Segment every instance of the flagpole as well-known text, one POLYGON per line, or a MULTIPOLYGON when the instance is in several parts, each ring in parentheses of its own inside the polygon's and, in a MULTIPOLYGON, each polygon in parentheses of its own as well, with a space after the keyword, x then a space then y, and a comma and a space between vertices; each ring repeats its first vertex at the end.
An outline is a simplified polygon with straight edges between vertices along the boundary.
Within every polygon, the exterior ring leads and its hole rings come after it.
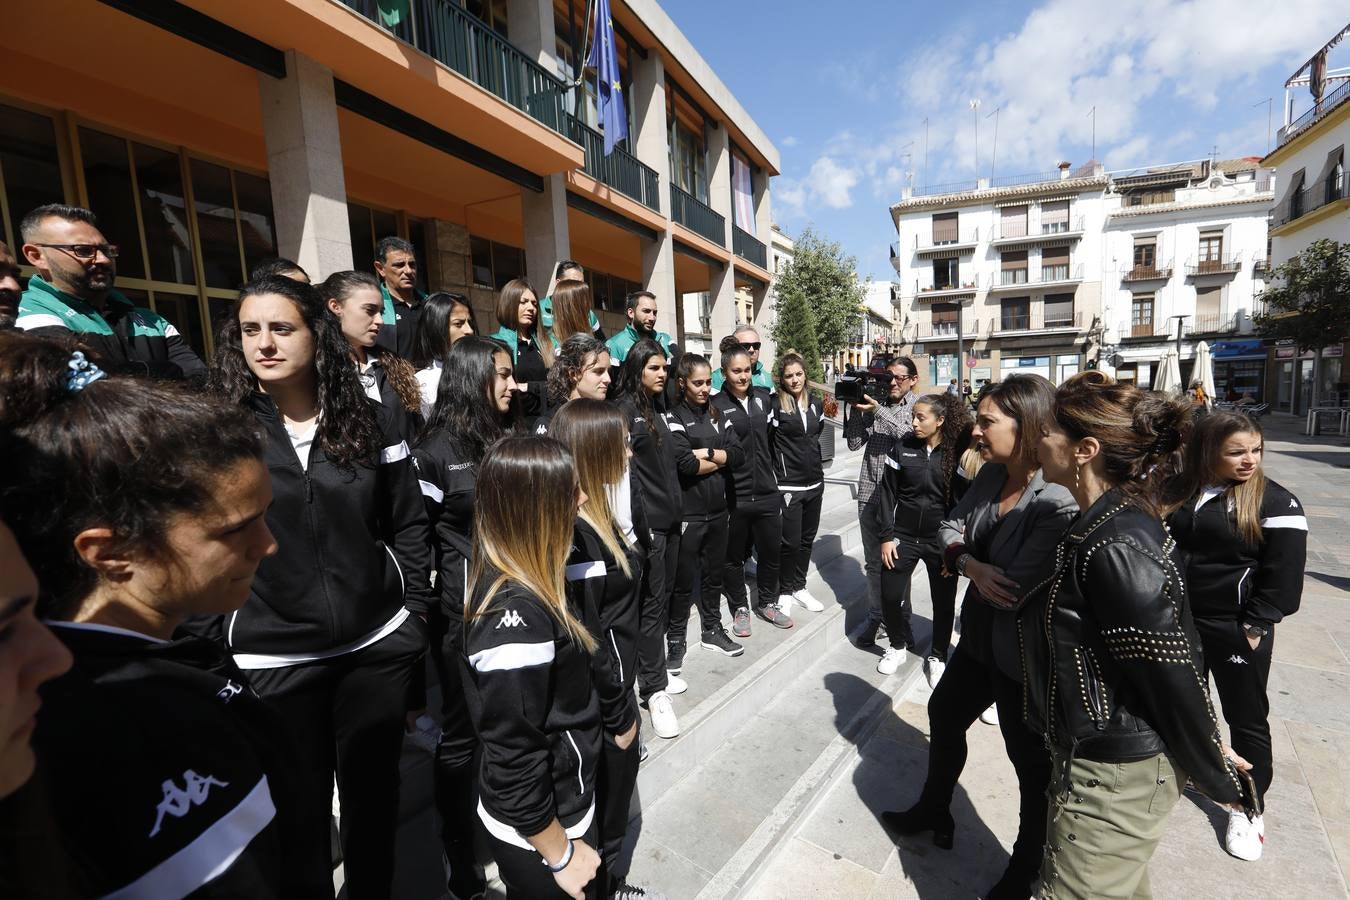
POLYGON ((979 139, 979 125, 978 110, 980 103, 980 99, 972 99, 970 102, 970 107, 974 115, 974 171, 976 175, 978 184, 978 171, 979 165, 978 161, 979 139))

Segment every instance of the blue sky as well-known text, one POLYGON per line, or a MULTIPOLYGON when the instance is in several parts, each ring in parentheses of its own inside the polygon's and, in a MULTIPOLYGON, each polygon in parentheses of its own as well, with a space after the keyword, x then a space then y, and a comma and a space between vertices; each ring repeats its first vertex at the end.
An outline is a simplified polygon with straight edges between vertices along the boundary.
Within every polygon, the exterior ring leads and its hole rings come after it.
MULTIPOLYGON (((773 182, 773 218, 791 235, 810 223, 858 258, 859 273, 883 280, 893 277, 886 248, 895 235, 887 210, 911 175, 916 185, 924 181, 924 118, 928 119, 927 183, 974 179, 976 116, 979 120, 979 175, 990 174, 995 108, 999 108, 995 176, 1050 171, 1061 158, 1079 166, 1091 156, 1093 122, 1088 111, 1096 105, 1096 155, 1112 170, 1207 157, 1261 156, 1267 149, 1267 97, 1273 97, 1273 131, 1282 125, 1283 81, 1347 21, 1345 0, 1200 0, 1166 3, 1157 0, 905 3, 881 0, 667 0, 663 6, 780 150, 783 174, 773 182)), ((1299 109, 1306 108, 1306 89, 1300 89, 1299 109)))

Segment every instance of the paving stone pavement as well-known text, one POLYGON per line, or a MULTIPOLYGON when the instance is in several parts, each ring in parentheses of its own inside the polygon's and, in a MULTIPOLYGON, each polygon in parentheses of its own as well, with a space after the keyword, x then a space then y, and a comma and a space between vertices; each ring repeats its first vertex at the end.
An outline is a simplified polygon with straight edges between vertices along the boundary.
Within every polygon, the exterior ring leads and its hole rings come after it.
MULTIPOLYGON (((1150 869, 1156 898, 1345 898, 1350 875, 1350 606, 1350 445, 1342 438, 1301 436, 1296 420, 1277 416, 1265 419, 1268 474, 1301 497, 1311 524, 1303 609, 1278 627, 1270 684, 1276 777, 1267 799, 1267 841, 1263 858, 1252 864, 1229 857, 1222 848, 1223 815, 1205 799, 1188 793, 1174 811, 1150 869)), ((955 850, 938 850, 929 840, 905 839, 897 846, 885 835, 876 816, 883 809, 903 808, 915 799, 922 782, 927 750, 927 686, 923 682, 897 698, 878 730, 856 750, 856 759, 821 793, 745 896, 762 900, 785 898, 957 898, 978 896, 1000 875, 1016 832, 1016 782, 997 729, 977 723, 970 732, 970 757, 952 808, 957 824, 955 850)), ((930 614, 920 600, 915 614, 930 614)))

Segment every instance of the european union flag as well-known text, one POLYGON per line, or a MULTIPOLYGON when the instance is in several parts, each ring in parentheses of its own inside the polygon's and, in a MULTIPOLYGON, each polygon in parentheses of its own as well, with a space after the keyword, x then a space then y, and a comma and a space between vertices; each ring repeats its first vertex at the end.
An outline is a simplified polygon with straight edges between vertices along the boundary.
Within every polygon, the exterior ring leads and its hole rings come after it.
POLYGON ((610 12, 610 0, 597 0, 594 27, 595 38, 586 65, 596 71, 596 92, 599 117, 604 136, 604 154, 608 156, 618 141, 628 137, 628 131, 625 107, 622 94, 621 79, 614 29, 610 12))

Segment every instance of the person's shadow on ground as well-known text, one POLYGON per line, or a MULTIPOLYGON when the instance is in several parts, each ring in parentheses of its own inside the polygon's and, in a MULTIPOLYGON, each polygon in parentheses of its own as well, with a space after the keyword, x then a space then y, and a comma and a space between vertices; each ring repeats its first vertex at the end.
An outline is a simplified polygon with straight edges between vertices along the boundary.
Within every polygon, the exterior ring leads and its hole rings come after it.
MULTIPOLYGON (((830 673, 824 681, 836 704, 836 727, 859 747, 860 759, 851 778, 858 797, 872 815, 875 822, 856 824, 885 832, 880 816, 883 811, 906 809, 917 800, 925 778, 928 750, 928 736, 899 718, 891 708, 890 699, 859 677, 846 673, 830 673), (884 705, 881 722, 873 727, 858 727, 854 717, 868 691, 884 705)), ((964 788, 958 783, 951 809, 956 824, 954 848, 948 852, 933 845, 931 831, 915 836, 891 836, 898 851, 900 867, 919 897, 941 899, 979 897, 998 880, 1007 864, 1009 853, 976 812, 964 788)), ((898 883, 894 894, 904 892, 898 883)), ((972 728, 987 727, 977 722, 972 728)))

